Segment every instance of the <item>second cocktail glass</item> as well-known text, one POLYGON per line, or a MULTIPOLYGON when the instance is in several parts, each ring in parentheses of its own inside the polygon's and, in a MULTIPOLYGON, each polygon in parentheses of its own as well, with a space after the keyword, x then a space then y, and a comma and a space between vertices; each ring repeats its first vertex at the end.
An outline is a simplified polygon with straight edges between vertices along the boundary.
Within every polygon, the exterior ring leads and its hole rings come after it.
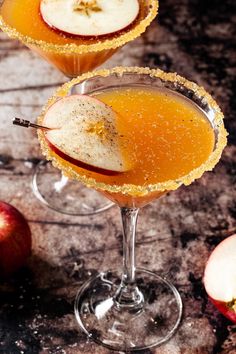
MULTIPOLYGON (((139 14, 135 22, 123 30, 108 36, 87 38, 85 37, 72 37, 61 34, 46 25, 39 14, 39 8, 41 0, 0 0, 0 28, 11 37, 19 40, 52 64, 69 78, 73 78, 82 73, 92 70, 106 61, 121 47, 130 41, 141 35, 157 14, 158 4, 158 0, 139 0, 140 8, 139 14), (24 21, 27 14, 28 20, 24 21)), ((72 181, 70 181, 46 162, 41 162, 37 167, 33 179, 33 190, 37 198, 43 203, 49 207, 59 212, 72 215, 89 215, 103 211, 109 208, 113 205, 94 191, 88 191, 86 187, 77 185, 72 181)), ((85 5, 90 2, 99 5, 100 1, 82 1, 85 5)), ((68 4, 73 4, 73 0, 67 0, 68 4)), ((83 93, 83 87, 80 91, 83 93)))
POLYGON ((86 282, 78 292, 75 304, 75 314, 81 329, 94 341, 110 349, 127 352, 150 348, 166 341, 173 335, 181 320, 182 304, 178 291, 168 280, 148 270, 135 268, 135 237, 136 225, 139 208, 159 197, 168 191, 175 190, 182 185, 188 185, 205 172, 212 169, 219 160, 226 141, 227 134, 223 125, 223 116, 217 104, 205 90, 177 75, 147 68, 116 68, 111 70, 103 70, 83 75, 62 86, 49 101, 39 119, 39 124, 43 124, 45 115, 51 106, 68 94, 73 86, 75 92, 93 96, 110 105, 117 113, 117 133, 128 144, 129 156, 134 158, 134 169, 114 176, 108 176, 98 172, 93 172, 77 166, 58 155, 49 145, 44 132, 40 131, 39 136, 43 154, 70 178, 78 180, 95 189, 113 201, 120 207, 123 226, 123 273, 116 270, 101 273, 86 282))

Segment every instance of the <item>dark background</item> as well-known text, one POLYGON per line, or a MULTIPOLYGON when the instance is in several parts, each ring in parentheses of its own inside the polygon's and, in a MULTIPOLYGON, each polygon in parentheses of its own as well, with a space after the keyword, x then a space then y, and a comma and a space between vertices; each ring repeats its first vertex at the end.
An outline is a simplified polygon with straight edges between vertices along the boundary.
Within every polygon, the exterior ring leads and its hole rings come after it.
MULTIPOLYGON (((236 56, 235 49, 236 27, 236 0, 206 1, 200 0, 162 0, 159 15, 147 32, 139 39, 127 45, 104 66, 125 65, 140 65, 160 68, 167 71, 175 71, 205 87, 214 97, 222 108, 226 118, 225 122, 229 135, 229 143, 220 162, 212 173, 207 173, 188 188, 182 188, 143 209, 140 216, 137 251, 139 265, 166 275, 178 286, 185 306, 182 325, 174 338, 164 346, 142 353, 183 354, 236 354, 236 326, 219 314, 209 301, 202 285, 202 275, 209 254, 220 241, 236 232, 236 106, 235 101, 236 56)), ((7 282, 0 282, 0 353, 6 354, 73 353, 109 353, 106 350, 86 341, 84 335, 79 332, 73 316, 73 299, 77 289, 92 273, 121 263, 121 245, 120 222, 116 208, 94 218, 67 218, 47 210, 38 204, 32 195, 29 185, 31 172, 27 166, 32 165, 42 158, 39 151, 36 138, 21 132, 25 145, 16 145, 18 137, 1 129, 0 174, 0 197, 20 208, 26 216, 32 229, 34 242, 33 255, 27 266, 7 282), (11 148, 14 141, 17 148, 11 148)), ((57 86, 65 80, 63 76, 17 42, 0 35, 0 73, 2 78, 0 103, 2 120, 19 111, 29 116, 38 113, 46 99, 57 86)))

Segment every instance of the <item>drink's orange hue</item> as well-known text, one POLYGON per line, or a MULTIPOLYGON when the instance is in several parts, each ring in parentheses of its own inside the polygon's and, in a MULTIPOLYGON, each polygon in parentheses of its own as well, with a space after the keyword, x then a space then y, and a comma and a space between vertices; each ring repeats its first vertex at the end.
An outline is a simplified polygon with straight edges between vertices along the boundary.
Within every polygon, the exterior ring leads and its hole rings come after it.
POLYGON ((166 90, 160 90, 141 88, 125 88, 109 90, 105 92, 98 93, 96 97, 110 106, 118 113, 117 118, 117 128, 119 133, 123 138, 127 147, 123 152, 132 156, 133 169, 114 177, 109 177, 109 184, 122 184, 126 183, 139 185, 152 184, 180 178, 199 166, 206 161, 213 150, 215 141, 213 130, 209 122, 205 116, 198 108, 185 98, 166 90))
MULTIPOLYGON (((0 12, 7 24, 14 28, 21 33, 34 39, 41 40, 45 41, 49 43, 60 44, 60 45, 74 43, 79 45, 82 44, 88 44, 95 43, 99 40, 95 37, 87 37, 74 36, 70 37, 70 36, 57 30, 53 29, 44 22, 41 16, 40 11, 40 0, 4 0, 2 7, 0 12)), ((138 21, 144 17, 144 6, 141 6, 140 14, 138 20, 134 24, 138 21)), ((121 34, 121 30, 115 34, 112 35, 112 37, 117 37, 121 34)), ((106 39, 105 35, 103 39, 99 39, 101 41, 106 39)), ((140 1, 140 5, 142 5, 142 1, 140 1)))
MULTIPOLYGON (((77 36, 71 37, 51 28, 43 20, 40 13, 40 0, 4 0, 0 10, 0 14, 7 25, 15 29, 23 35, 36 40, 41 40, 47 43, 62 45, 70 44, 83 45, 90 45, 99 42, 102 44, 107 38, 118 38, 119 36, 135 27, 147 15, 148 9, 148 1, 140 0, 140 12, 138 17, 134 23, 128 28, 118 32, 110 36, 100 38, 92 37, 87 38, 77 36)), ((45 48, 35 45, 27 45, 47 60, 54 64, 54 65, 68 77, 74 77, 80 74, 91 70, 105 62, 117 49, 120 46, 115 44, 112 48, 106 49, 101 48, 99 51, 86 51, 82 53, 72 53, 69 49, 65 52, 49 51, 45 48)))
MULTIPOLYGON (((140 87, 110 89, 93 95, 113 108, 117 113, 117 129, 123 149, 123 153, 132 161, 133 168, 129 171, 111 176, 107 176, 97 173, 87 171, 72 165, 70 166, 79 174, 84 174, 99 181, 112 185, 134 184, 140 186, 177 179, 188 174, 207 160, 214 148, 215 139, 213 129, 203 112, 187 99, 165 89, 149 89, 139 86, 140 87)), ((145 196, 139 196, 123 195, 119 193, 109 193, 101 191, 108 197, 121 205, 129 206, 133 205, 140 206, 161 195, 164 192, 155 192, 145 196)), ((65 160, 62 164, 68 164, 65 160)))

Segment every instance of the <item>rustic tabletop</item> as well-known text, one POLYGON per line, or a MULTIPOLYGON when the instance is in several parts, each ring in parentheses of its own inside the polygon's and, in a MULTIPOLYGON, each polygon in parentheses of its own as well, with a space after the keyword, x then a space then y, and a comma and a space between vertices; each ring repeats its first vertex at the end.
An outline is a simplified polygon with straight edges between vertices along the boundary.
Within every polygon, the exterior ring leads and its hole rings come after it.
MULTIPOLYGON (((184 305, 184 313, 181 325, 175 336, 163 346, 142 353, 175 354, 236 353, 236 326, 220 315, 208 300, 202 284, 204 267, 211 250, 224 238, 236 232, 236 123, 235 119, 236 109, 233 91, 236 71, 236 56, 234 51, 236 4, 234 0, 215 1, 191 0, 168 0, 160 2, 160 12, 157 19, 143 36, 118 51, 104 66, 109 67, 117 65, 134 65, 156 67, 169 71, 175 71, 205 87, 219 103, 226 116, 226 126, 229 132, 229 143, 217 167, 187 188, 182 188, 147 206, 140 213, 137 242, 137 265, 168 276, 181 293, 184 305)), ((45 207, 34 196, 31 189, 32 173, 37 162, 42 159, 35 132, 13 127, 11 121, 15 115, 35 119, 47 99, 59 85, 66 81, 65 77, 31 51, 16 41, 10 40, 5 34, 0 33, 0 46, 0 199, 12 204, 22 211, 30 225, 33 237, 33 254, 27 266, 7 282, 0 283, 0 353, 8 354, 27 353, 64 353, 68 354, 81 353, 108 354, 108 350, 89 342, 79 330, 73 314, 73 300, 79 286, 92 274, 98 271, 121 266, 121 227, 119 214, 116 207, 93 217, 74 217, 64 216, 45 207)))

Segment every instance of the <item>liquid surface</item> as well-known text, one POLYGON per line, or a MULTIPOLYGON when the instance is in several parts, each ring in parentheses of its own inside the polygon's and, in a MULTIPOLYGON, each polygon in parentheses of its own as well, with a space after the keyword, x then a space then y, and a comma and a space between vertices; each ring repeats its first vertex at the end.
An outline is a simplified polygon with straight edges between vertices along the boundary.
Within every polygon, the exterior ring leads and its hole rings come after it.
POLYGON ((199 166, 206 161, 213 150, 215 140, 213 130, 205 115, 193 104, 187 99, 183 98, 177 94, 172 93, 168 90, 150 89, 142 87, 123 88, 112 89, 94 94, 94 96, 110 106, 118 113, 117 118, 117 127, 118 133, 122 140, 124 145, 123 152, 129 160, 132 159, 133 168, 129 171, 113 176, 105 176, 99 173, 89 172, 77 167, 71 165, 76 172, 82 174, 95 178, 96 180, 111 184, 121 185, 125 183, 140 185, 142 186, 180 178, 199 166))
MULTIPOLYGON (((71 37, 58 31, 51 28, 44 22, 41 16, 39 8, 40 4, 40 0, 5 0, 0 10, 0 13, 7 24, 14 28, 22 34, 30 37, 37 40, 42 40, 50 43, 59 44, 70 44, 68 43, 85 44, 94 43, 98 41, 95 36, 88 39, 81 37, 71 37)), ((127 28, 112 35, 113 38, 117 37, 123 33, 128 31, 144 18, 147 11, 144 0, 140 0, 140 13, 136 21, 132 25, 127 28)), ((99 38, 99 42, 100 41, 111 37, 102 37, 103 39, 99 38)))

